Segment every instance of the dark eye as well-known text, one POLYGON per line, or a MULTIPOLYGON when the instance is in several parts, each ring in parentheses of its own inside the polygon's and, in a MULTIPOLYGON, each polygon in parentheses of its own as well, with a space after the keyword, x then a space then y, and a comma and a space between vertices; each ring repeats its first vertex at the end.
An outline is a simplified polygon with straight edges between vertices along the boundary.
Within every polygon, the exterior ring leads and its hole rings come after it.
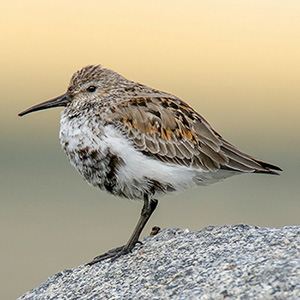
POLYGON ((97 88, 94 86, 89 86, 87 89, 87 91, 93 93, 91 92, 95 92, 97 88))

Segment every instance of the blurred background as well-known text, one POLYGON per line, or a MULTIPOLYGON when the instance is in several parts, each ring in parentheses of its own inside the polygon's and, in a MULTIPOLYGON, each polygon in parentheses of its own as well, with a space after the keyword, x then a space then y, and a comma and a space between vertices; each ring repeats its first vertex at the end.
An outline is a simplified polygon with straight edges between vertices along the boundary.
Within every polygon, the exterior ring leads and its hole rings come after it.
POLYGON ((281 1, 238 0, 202 1, 157 0, 151 1, 126 0, 112 1, 31 0, 23 1, 11 0, 0 2, 0 86, 0 132, 1 136, 0 165, 0 265, 0 299, 13 299, 41 283, 50 275, 86 262, 102 252, 125 243, 137 221, 142 203, 116 198, 87 185, 67 160, 60 146, 58 137, 60 114, 59 108, 29 115, 23 118, 17 117, 17 113, 30 106, 64 93, 73 72, 88 64, 101 64, 116 71, 129 78, 176 95, 189 103, 202 115, 229 141, 251 155, 282 167, 284 171, 281 176, 251 175, 238 176, 209 187, 201 187, 163 198, 144 232, 144 236, 149 234, 152 226, 189 228, 192 232, 210 225, 246 223, 252 225, 274 227, 299 224, 300 207, 299 194, 300 100, 300 4, 299 0, 281 1))

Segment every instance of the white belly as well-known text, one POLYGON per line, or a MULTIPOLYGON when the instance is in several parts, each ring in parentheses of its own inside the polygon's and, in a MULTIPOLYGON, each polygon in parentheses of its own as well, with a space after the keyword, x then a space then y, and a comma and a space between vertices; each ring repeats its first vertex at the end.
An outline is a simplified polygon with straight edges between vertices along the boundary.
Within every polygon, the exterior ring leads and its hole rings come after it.
POLYGON ((131 142, 124 137, 120 132, 111 125, 106 126, 101 128, 95 121, 89 121, 84 117, 78 117, 70 120, 62 114, 60 136, 61 144, 71 163, 85 179, 89 183, 94 186, 97 186, 114 194, 128 198, 135 199, 143 199, 144 193, 153 194, 153 197, 158 197, 167 192, 182 190, 188 188, 198 185, 205 185, 216 182, 223 178, 221 173, 217 173, 203 172, 203 170, 194 168, 165 163, 146 156, 133 147, 131 142), (112 171, 112 164, 117 164, 116 170, 112 171))

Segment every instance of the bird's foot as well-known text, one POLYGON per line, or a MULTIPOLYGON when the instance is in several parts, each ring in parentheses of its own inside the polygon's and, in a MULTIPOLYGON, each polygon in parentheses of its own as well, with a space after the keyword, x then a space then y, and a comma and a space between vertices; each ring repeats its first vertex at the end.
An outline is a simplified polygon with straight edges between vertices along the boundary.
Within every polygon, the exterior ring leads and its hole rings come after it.
MULTIPOLYGON (((125 255, 131 252, 135 245, 134 245, 130 248, 126 246, 128 245, 124 245, 110 250, 105 253, 100 255, 96 257, 91 261, 86 264, 86 265, 90 266, 101 261, 111 258, 111 261, 113 261, 120 257, 120 256, 125 255)), ((141 244, 143 243, 139 241, 135 244, 141 244)))

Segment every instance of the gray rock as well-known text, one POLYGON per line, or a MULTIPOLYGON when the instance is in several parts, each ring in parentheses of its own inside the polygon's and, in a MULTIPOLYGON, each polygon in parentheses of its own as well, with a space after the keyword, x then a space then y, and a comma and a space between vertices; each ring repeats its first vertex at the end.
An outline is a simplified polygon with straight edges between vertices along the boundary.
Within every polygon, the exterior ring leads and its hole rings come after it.
POLYGON ((108 260, 92 266, 80 266, 70 270, 65 270, 50 277, 38 287, 24 294, 20 299, 157 299, 300 299, 300 226, 290 226, 279 229, 275 228, 261 228, 244 225, 232 226, 211 226, 199 231, 191 233, 186 229, 167 229, 156 235, 145 238, 142 245, 136 246, 133 252, 112 262, 108 260))

